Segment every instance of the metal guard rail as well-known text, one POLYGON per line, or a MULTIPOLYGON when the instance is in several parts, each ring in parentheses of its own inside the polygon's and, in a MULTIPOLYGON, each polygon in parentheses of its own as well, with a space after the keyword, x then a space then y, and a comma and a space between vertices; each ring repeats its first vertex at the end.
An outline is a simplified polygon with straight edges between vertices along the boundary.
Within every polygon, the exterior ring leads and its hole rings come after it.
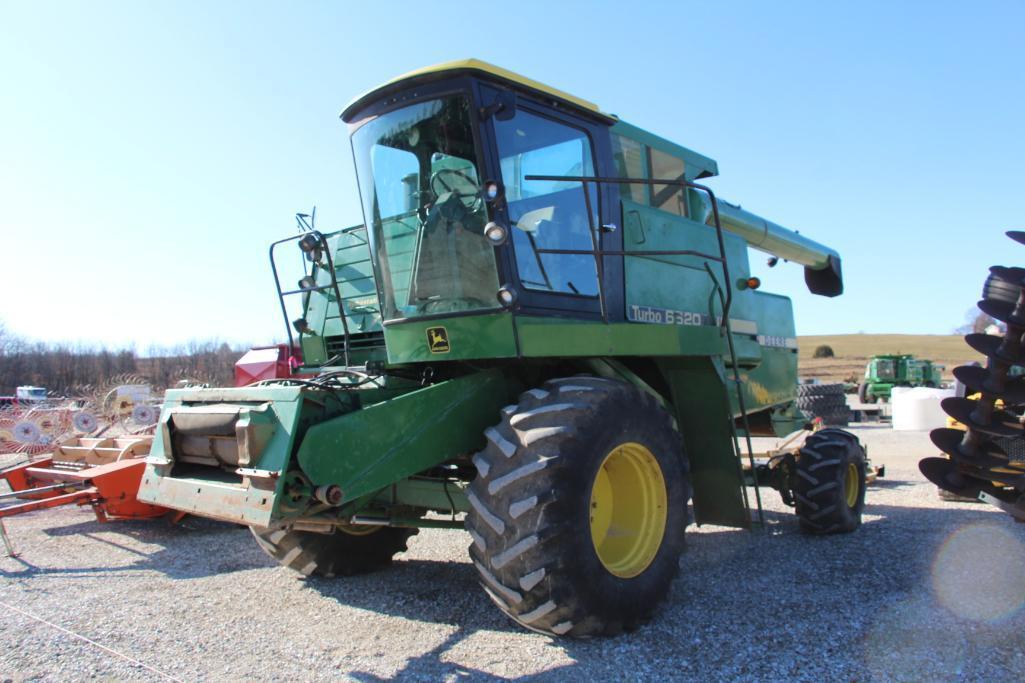
MULTIPOLYGON (((730 321, 733 293, 717 200, 713 191, 707 186, 680 179, 645 179, 583 176, 525 175, 524 181, 579 182, 585 186, 584 199, 593 250, 549 249, 536 249, 537 253, 593 255, 599 283, 599 300, 603 322, 607 324, 609 320, 606 302, 603 257, 690 255, 721 263, 725 284, 725 296, 720 295, 723 309, 721 327, 727 340, 737 400, 745 435, 749 462, 753 472, 755 468, 748 416, 741 387, 741 380, 730 321), (691 250, 661 250, 641 251, 603 250, 599 243, 599 233, 594 224, 594 215, 589 188, 592 183, 596 185, 609 184, 635 184, 669 186, 694 189, 703 192, 709 196, 719 252, 718 256, 691 250)), ((743 481, 742 457, 735 427, 735 420, 731 416, 730 425, 739 478, 743 481)), ((764 527, 764 516, 759 489, 755 487, 759 524, 764 527)), ((741 491, 744 504, 750 517, 750 506, 745 486, 741 485, 741 491)), ((723 290, 713 276, 716 290, 723 290)))
MULTIPOLYGON (((333 290, 337 302, 344 335, 343 358, 346 367, 350 366, 350 334, 344 308, 344 304, 339 287, 332 254, 326 237, 318 231, 300 233, 274 242, 269 246, 269 256, 277 293, 289 340, 289 355, 294 347, 294 338, 292 332, 292 325, 288 318, 284 296, 328 290, 333 290), (326 268, 331 280, 329 284, 314 287, 283 291, 281 285, 275 258, 275 248, 284 243, 299 240, 309 235, 315 235, 326 260, 326 268)), ((304 307, 303 316, 306 312, 304 307)))

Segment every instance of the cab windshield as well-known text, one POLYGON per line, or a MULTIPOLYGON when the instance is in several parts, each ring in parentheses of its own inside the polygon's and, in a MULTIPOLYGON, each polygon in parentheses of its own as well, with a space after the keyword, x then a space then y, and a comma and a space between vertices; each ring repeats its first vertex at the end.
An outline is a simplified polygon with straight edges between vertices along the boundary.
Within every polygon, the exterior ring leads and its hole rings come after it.
POLYGON ((425 101, 389 112, 362 125, 352 137, 365 219, 369 227, 385 320, 499 307, 495 295, 499 286, 494 251, 483 234, 487 216, 481 188, 480 158, 473 139, 470 100, 464 95, 456 95, 425 101))

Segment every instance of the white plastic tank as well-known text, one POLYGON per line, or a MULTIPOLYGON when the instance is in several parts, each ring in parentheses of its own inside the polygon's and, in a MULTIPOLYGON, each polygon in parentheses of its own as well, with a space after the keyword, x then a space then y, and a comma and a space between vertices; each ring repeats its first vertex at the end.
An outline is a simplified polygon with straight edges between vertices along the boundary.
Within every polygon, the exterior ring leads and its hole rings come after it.
POLYGON ((892 429, 897 430, 929 430, 946 426, 947 422, 947 416, 940 406, 942 399, 955 394, 953 389, 894 387, 891 392, 892 420, 892 429))

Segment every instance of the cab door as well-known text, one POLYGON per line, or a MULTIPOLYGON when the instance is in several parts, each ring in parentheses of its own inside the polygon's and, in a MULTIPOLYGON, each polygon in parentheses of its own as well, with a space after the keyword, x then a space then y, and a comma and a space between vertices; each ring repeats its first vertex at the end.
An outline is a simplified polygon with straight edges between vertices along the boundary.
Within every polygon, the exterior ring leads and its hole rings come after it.
MULTIPOLYGON (((524 312, 553 313, 589 318, 599 317, 602 313, 598 271, 593 251, 596 240, 603 249, 620 249, 614 240, 622 238, 607 218, 616 188, 568 180, 527 180, 531 176, 599 176, 599 159, 607 158, 609 133, 607 127, 549 107, 518 94, 513 116, 491 116, 485 124, 493 164, 503 185, 504 199, 495 209, 496 217, 509 226, 511 238, 503 255, 507 283, 516 288, 520 307, 524 312), (547 250, 581 251, 587 253, 553 253, 547 250)), ((621 296, 613 296, 612 280, 621 279, 621 259, 606 258, 602 275, 606 311, 621 310, 621 296)), ((482 102, 494 101, 499 90, 481 85, 482 102)))

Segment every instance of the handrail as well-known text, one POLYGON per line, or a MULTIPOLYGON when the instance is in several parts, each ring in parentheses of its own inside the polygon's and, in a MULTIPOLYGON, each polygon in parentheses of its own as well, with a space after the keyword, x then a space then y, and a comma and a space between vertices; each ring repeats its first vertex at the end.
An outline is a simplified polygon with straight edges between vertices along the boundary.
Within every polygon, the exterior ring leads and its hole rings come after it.
MULTIPOLYGON (((750 426, 741 388, 741 382, 732 335, 732 329, 728 326, 727 339, 731 357, 738 404, 745 435, 749 463, 752 473, 756 472, 753 447, 750 432, 750 426)), ((742 463, 743 456, 740 452, 736 430, 735 419, 731 419, 730 426, 735 457, 737 461, 739 480, 744 481, 742 463)), ((759 522, 759 526, 764 527, 764 514, 759 487, 754 486, 759 522)), ((722 289, 706 261, 705 267, 714 284, 712 295, 719 294, 720 302, 722 302, 722 289)), ((750 516, 750 504, 745 485, 741 485, 741 492, 744 505, 750 516)))
POLYGON ((626 184, 669 185, 685 188, 691 188, 708 194, 711 204, 720 255, 716 256, 688 250, 645 251, 641 252, 609 251, 602 250, 598 243, 589 191, 584 193, 585 205, 594 248, 590 250, 539 250, 539 253, 592 254, 595 258, 598 271, 599 287, 603 321, 608 322, 608 313, 605 306, 603 269, 600 260, 600 256, 687 255, 692 255, 716 261, 722 264, 726 278, 726 298, 724 314, 724 320, 728 319, 728 314, 732 304, 733 296, 732 287, 728 273, 722 227, 720 220, 717 200, 713 191, 707 186, 681 179, 652 179, 618 178, 599 176, 585 176, 525 175, 524 181, 579 182, 587 186, 592 183, 599 185, 604 184, 626 184))
MULTIPOLYGON (((339 309, 339 317, 342 323, 344 337, 343 358, 346 367, 350 366, 350 334, 344 308, 344 303, 339 288, 333 259, 327 238, 324 234, 315 231, 302 233, 273 242, 269 248, 269 256, 276 289, 289 341, 289 354, 294 347, 294 339, 285 304, 285 296, 329 289, 333 289, 339 309), (330 285, 318 286, 314 288, 282 291, 281 285, 274 254, 277 246, 287 242, 299 240, 311 234, 316 235, 321 249, 327 261, 326 269, 329 273, 331 280, 330 285)), ((301 341, 302 331, 299 331, 301 341)), ((303 315, 307 314, 304 309, 303 315)))
MULTIPOLYGON (((749 458, 753 467, 753 448, 748 417, 741 387, 741 379, 730 320, 733 294, 717 200, 713 191, 707 186, 680 179, 646 179, 593 176, 526 175, 524 181, 579 182, 585 186, 584 197, 593 250, 543 249, 537 253, 592 254, 595 260, 599 289, 599 300, 603 322, 609 323, 605 294, 604 270, 602 258, 606 256, 691 255, 718 262, 722 266, 725 283, 725 297, 717 280, 713 276, 714 288, 719 291, 723 312, 720 327, 726 339, 733 371, 733 379, 739 412, 744 428, 749 458), (688 250, 654 250, 630 252, 619 250, 602 250, 595 227, 589 189, 591 182, 597 185, 608 184, 634 184, 676 186, 682 188, 691 188, 705 193, 709 196, 719 252, 719 256, 688 250)), ((730 414, 730 425, 735 456, 740 469, 742 457, 736 433, 735 418, 730 414)), ((764 519, 760 495, 756 489, 759 524, 764 527, 764 519)), ((742 499, 750 519, 750 504, 742 483, 742 499)))

